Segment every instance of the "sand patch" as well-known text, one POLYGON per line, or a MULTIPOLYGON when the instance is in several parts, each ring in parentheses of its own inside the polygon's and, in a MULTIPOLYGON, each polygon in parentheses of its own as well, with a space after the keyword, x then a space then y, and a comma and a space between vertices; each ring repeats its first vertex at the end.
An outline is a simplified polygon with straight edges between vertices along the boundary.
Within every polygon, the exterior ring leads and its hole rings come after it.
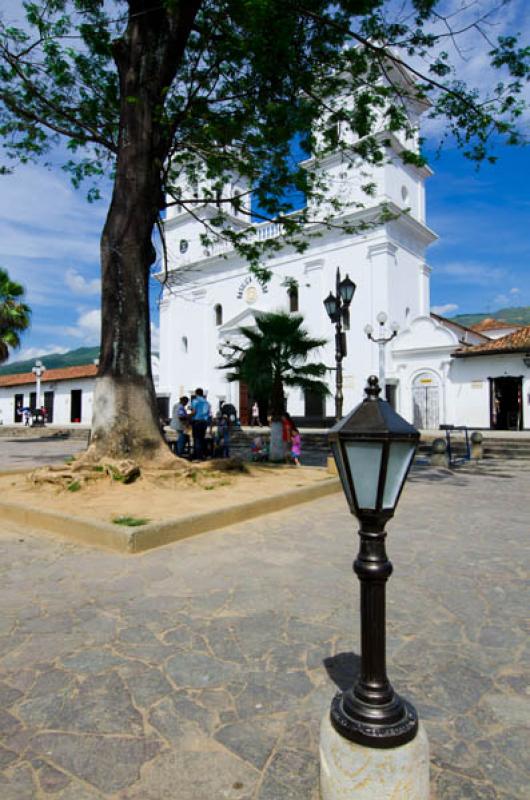
POLYGON ((192 470, 185 476, 167 471, 144 471, 141 477, 133 483, 126 484, 106 478, 95 481, 74 491, 48 484, 34 485, 27 474, 0 475, 0 497, 2 501, 90 520, 111 523, 116 517, 125 516, 147 520, 152 523, 169 521, 176 518, 199 513, 206 513, 263 498, 268 498, 302 487, 309 487, 330 479, 326 468, 258 465, 250 465, 248 474, 219 472, 215 470, 192 470))

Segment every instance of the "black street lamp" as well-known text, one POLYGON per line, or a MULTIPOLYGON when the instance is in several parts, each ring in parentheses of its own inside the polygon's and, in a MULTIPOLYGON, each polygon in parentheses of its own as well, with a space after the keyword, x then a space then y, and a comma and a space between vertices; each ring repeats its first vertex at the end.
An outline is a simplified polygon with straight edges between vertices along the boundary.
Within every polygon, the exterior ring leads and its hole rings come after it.
POLYGON ((329 438, 345 494, 351 511, 360 521, 360 548, 353 568, 360 581, 361 603, 361 666, 359 678, 355 686, 334 696, 331 708, 331 721, 336 731, 347 739, 369 747, 390 748, 407 743, 415 737, 418 727, 418 716, 412 705, 394 692, 386 673, 385 597, 387 580, 393 571, 385 549, 385 524, 393 516, 419 440, 419 432, 393 410, 389 403, 379 398, 380 389, 377 377, 371 376, 365 389, 366 397, 351 413, 331 429, 329 438))
POLYGON ((335 295, 331 292, 323 302, 327 313, 336 330, 335 340, 336 381, 335 404, 335 417, 337 422, 342 418, 343 400, 343 391, 342 360, 347 354, 346 338, 343 331, 349 330, 349 307, 357 285, 347 276, 341 281, 340 268, 336 270, 336 290, 335 295))

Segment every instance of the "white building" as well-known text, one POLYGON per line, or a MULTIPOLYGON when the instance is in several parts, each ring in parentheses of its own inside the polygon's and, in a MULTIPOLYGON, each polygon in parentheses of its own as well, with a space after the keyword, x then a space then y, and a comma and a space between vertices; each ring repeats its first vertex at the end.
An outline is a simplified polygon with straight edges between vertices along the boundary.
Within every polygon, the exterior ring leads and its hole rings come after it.
MULTIPOLYGON (((46 407, 48 423, 58 426, 90 426, 92 422, 93 397, 98 366, 92 363, 83 365, 52 369, 44 369, 40 383, 40 407, 46 407)), ((33 410, 38 406, 36 375, 31 372, 0 375, 0 425, 24 424, 21 409, 26 408, 33 410)), ((151 366, 155 389, 158 387, 159 373, 159 358, 154 353, 151 358, 151 366)), ((162 397, 159 401, 161 414, 167 413, 167 404, 162 397)))
MULTIPOLYGON (((40 406, 46 407, 48 422, 58 425, 90 425, 92 418, 92 402, 97 366, 92 364, 45 370, 40 381, 40 406)), ((0 419, 4 425, 23 423, 21 411, 24 407, 34 409, 38 406, 36 378, 32 372, 7 375, 0 375, 0 419)))
MULTIPOLYGON (((530 370, 523 358, 530 349, 530 342, 521 344, 521 352, 479 351, 491 338, 430 313, 430 272, 426 249, 436 238, 425 219, 425 181, 431 174, 430 168, 407 165, 398 157, 403 146, 399 139, 388 133, 387 163, 377 167, 349 170, 339 151, 314 164, 311 160, 306 164, 326 172, 331 192, 344 204, 336 223, 360 224, 375 220, 385 205, 397 217, 364 232, 348 233, 320 226, 318 238, 309 238, 309 248, 301 255, 288 246, 264 262, 273 274, 269 285, 262 287, 250 273, 247 264, 224 239, 207 248, 202 245, 203 223, 218 211, 212 205, 196 203, 192 215, 173 206, 164 225, 169 256, 168 273, 160 308, 160 394, 167 398, 170 408, 180 395, 192 393, 196 387, 203 387, 215 409, 223 400, 235 404, 244 423, 248 421, 249 398, 247 387, 229 383, 219 367, 224 361, 219 351, 225 343, 238 341, 240 326, 252 325, 257 313, 281 309, 301 312, 311 335, 329 339, 317 359, 334 367, 334 331, 322 303, 329 291, 334 291, 337 266, 358 285, 350 308, 351 328, 347 335, 348 353, 344 361, 344 410, 351 409, 362 397, 367 375, 378 372, 378 349, 363 333, 367 323, 377 329, 376 315, 382 311, 400 326, 400 333, 385 349, 385 368, 389 399, 402 415, 420 427, 436 429, 441 423, 477 427, 530 428, 530 370), (376 191, 370 199, 362 192, 361 183, 374 182, 376 191)), ((329 372, 330 397, 324 402, 296 391, 289 392, 286 405, 291 414, 307 424, 329 423, 334 414, 334 372, 329 372)), ((255 225, 257 239, 281 237, 281 227, 272 222, 255 225)), ((228 216, 232 229, 241 230, 250 223, 235 212, 228 216)), ((413 122, 422 110, 412 109, 413 122)))

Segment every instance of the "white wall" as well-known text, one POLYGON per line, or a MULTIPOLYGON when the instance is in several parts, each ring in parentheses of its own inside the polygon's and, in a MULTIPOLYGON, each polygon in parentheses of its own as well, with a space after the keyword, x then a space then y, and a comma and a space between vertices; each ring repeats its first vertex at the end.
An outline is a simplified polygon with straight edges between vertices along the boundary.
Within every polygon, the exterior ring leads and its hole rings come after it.
POLYGON ((490 395, 489 378, 508 376, 516 377, 523 376, 523 426, 530 429, 530 369, 524 365, 522 354, 476 356, 456 359, 451 355, 461 346, 454 326, 446 326, 426 316, 412 321, 411 325, 398 336, 393 344, 390 374, 398 383, 398 412, 413 423, 413 392, 414 380, 421 373, 439 385, 439 422, 481 428, 490 428, 490 395))

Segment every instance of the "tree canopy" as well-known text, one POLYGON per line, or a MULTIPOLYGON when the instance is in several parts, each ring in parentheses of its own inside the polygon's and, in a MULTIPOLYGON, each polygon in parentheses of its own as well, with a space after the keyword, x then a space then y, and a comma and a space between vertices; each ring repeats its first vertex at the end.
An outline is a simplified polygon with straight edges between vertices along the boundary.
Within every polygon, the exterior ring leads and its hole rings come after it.
POLYGON ((332 226, 339 200, 325 207, 326 187, 320 170, 300 165, 291 153, 293 141, 317 159, 338 148, 352 167, 360 161, 378 164, 385 158, 386 134, 399 134, 404 142, 401 155, 406 162, 420 163, 415 108, 429 108, 428 115, 444 117, 446 129, 472 160, 493 158, 489 144, 499 137, 513 145, 523 140, 517 125, 523 110, 522 92, 529 75, 530 50, 514 35, 493 38, 492 13, 510 3, 484 0, 464 4, 460 12, 444 13, 444 0, 268 0, 24 0, 21 19, 6 11, 0 19, 0 129, 4 172, 20 161, 61 157, 75 185, 86 182, 89 200, 98 199, 98 179, 110 177, 114 187, 101 242, 102 282, 102 344, 94 411, 93 446, 120 454, 161 448, 149 362, 150 341, 148 297, 148 276, 156 257, 151 238, 167 205, 176 204, 195 216, 197 203, 210 201, 217 212, 204 221, 204 244, 221 238, 239 249, 264 281, 269 274, 262 255, 290 243, 300 251, 307 247, 307 230, 315 220, 332 226), (486 93, 459 80, 450 52, 457 53, 460 39, 475 38, 499 78, 486 93), (252 225, 234 231, 224 211, 233 207, 249 219, 274 219, 282 225, 283 238, 259 240, 252 225), (307 206, 294 214, 286 195, 293 190, 305 195, 307 206), (252 188, 257 206, 249 210, 242 196, 252 188), (352 105, 340 101, 345 94, 355 97, 352 105), (336 138, 338 123, 349 135, 336 138))
MULTIPOLYGON (((242 202, 236 193, 223 196, 235 174, 248 180, 263 217, 278 219, 290 211, 286 188, 320 197, 325 190, 321 178, 289 157, 295 136, 306 152, 323 155, 336 146, 332 123, 345 125, 357 139, 353 148, 343 143, 343 148, 374 162, 383 159, 382 141, 374 137, 383 114, 387 131, 403 131, 410 136, 410 147, 402 157, 417 161, 408 111, 413 101, 430 103, 430 117, 444 117, 446 128, 472 160, 493 159, 490 144, 498 135, 514 145, 523 139, 516 125, 524 107, 520 96, 529 75, 530 47, 520 45, 517 34, 494 38, 494 13, 511 2, 470 2, 457 12, 443 14, 448 4, 439 0, 409 0, 399 4, 382 0, 302 0, 121 0, 112 3, 101 0, 25 1, 24 24, 13 24, 7 16, 0 22, 0 128, 9 169, 12 160, 41 158, 62 138, 68 156, 63 165, 76 185, 87 179, 89 200, 98 197, 97 178, 114 174, 127 111, 141 126, 147 102, 159 132, 155 154, 161 183, 156 212, 174 202, 191 210, 198 197, 182 195, 182 176, 192 186, 201 184, 200 199, 215 200, 221 210, 209 233, 232 238, 256 263, 261 252, 249 233, 238 235, 223 225, 222 207, 242 202), (460 80, 448 52, 456 54, 459 40, 472 33, 500 78, 486 94, 460 80), (130 47, 152 48, 152 59, 139 81, 127 79, 126 51, 130 47), (333 105, 333 98, 353 92, 357 100, 352 108, 333 105), (415 81, 406 86, 399 77, 404 68, 415 81), (166 49, 156 39, 167 38, 166 49)), ((295 219, 283 218, 285 233, 301 244, 299 222, 306 221, 303 212, 295 219)))

